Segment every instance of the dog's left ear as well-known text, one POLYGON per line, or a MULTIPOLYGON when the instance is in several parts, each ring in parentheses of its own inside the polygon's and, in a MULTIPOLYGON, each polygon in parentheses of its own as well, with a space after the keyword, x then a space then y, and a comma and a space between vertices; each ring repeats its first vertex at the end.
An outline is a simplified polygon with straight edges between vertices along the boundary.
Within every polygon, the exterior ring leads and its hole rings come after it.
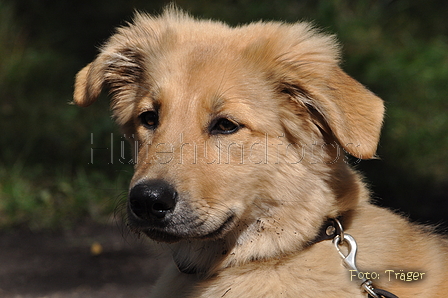
POLYGON ((383 119, 384 109, 383 101, 378 97, 368 90, 361 84, 348 75, 337 66, 333 66, 326 79, 317 86, 312 84, 307 86, 306 92, 308 96, 306 103, 316 110, 322 117, 341 146, 350 154, 358 158, 365 159, 369 159, 374 157, 379 139, 383 119))
POLYGON ((358 82, 345 73, 339 66, 339 47, 334 37, 321 33, 306 23, 298 23, 290 26, 270 24, 264 24, 261 31, 262 38, 247 47, 245 54, 256 66, 261 66, 262 72, 268 74, 268 78, 274 82, 280 92, 289 96, 292 101, 308 109, 316 125, 334 137, 346 152, 358 158, 365 159, 372 159, 375 155, 383 120, 384 108, 383 101, 358 82))

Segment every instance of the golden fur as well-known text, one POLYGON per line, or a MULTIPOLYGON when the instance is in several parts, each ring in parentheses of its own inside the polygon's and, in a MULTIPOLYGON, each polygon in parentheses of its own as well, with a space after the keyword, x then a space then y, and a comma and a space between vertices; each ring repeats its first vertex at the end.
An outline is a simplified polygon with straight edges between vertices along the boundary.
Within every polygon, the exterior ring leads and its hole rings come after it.
POLYGON ((341 216, 345 231, 355 238, 359 246, 357 261, 359 270, 379 273, 381 277, 373 286, 392 292, 400 297, 444 297, 448 290, 448 242, 425 228, 411 224, 404 218, 369 203, 369 193, 360 176, 347 163, 345 152, 360 159, 374 158, 382 123, 384 108, 381 100, 340 69, 338 46, 333 36, 322 34, 307 23, 288 24, 273 22, 260 22, 233 28, 219 22, 196 20, 176 9, 168 8, 159 18, 137 13, 134 23, 119 29, 105 44, 97 58, 77 74, 73 101, 80 106, 88 106, 96 100, 104 87, 112 93, 111 107, 115 118, 132 144, 138 144, 134 176, 131 182, 131 188, 143 179, 163 179, 175 186, 179 195, 179 220, 170 237, 154 236, 172 254, 174 262, 168 266, 153 290, 152 297, 366 297, 341 260, 330 240, 310 245, 326 219, 341 216), (220 117, 228 118, 242 125, 236 133, 210 134, 210 122, 220 117), (408 282, 388 278, 385 270, 423 272, 423 280, 408 282), (159 114, 160 124, 153 131, 141 125, 139 115, 156 108, 159 114), (180 273, 177 268, 197 272, 193 274, 180 273), (230 224, 223 223, 230 213, 233 220, 230 224), (187 217, 193 224, 182 222, 187 217))

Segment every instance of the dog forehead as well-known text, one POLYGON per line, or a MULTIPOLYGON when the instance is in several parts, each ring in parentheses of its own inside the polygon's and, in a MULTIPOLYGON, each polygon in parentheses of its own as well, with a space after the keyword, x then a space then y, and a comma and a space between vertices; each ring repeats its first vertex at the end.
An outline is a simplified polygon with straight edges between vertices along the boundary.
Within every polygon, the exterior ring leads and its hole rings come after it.
POLYGON ((173 79, 166 82, 166 85, 162 85, 159 100, 161 109, 167 111, 170 116, 174 118, 187 118, 194 117, 204 124, 215 117, 230 117, 238 120, 255 124, 256 120, 256 115, 265 114, 271 114, 274 110, 274 105, 268 101, 262 98, 266 96, 267 92, 263 93, 260 88, 248 88, 246 80, 244 83, 238 82, 234 76, 226 76, 222 74, 213 73, 199 77, 189 84, 182 84, 182 81, 173 79))
POLYGON ((175 113, 180 116, 186 113, 190 115, 195 112, 199 117, 230 116, 251 122, 255 127, 257 120, 255 115, 267 115, 275 113, 278 104, 275 99, 274 88, 261 74, 253 71, 244 60, 237 51, 220 46, 216 43, 209 44, 193 44, 186 47, 182 47, 168 55, 165 61, 159 61, 158 69, 155 78, 160 89, 159 98, 161 106, 170 110, 171 114, 175 113), (166 63, 170 64, 167 68, 166 63))

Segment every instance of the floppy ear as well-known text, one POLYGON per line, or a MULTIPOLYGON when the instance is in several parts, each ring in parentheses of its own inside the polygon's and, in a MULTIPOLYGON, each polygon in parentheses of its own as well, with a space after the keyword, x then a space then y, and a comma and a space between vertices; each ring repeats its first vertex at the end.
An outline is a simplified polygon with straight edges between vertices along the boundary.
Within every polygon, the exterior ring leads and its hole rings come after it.
POLYGON ((76 76, 74 95, 74 103, 80 106, 88 106, 94 102, 100 94, 104 86, 114 95, 113 101, 118 101, 118 97, 122 97, 128 94, 131 90, 135 90, 135 85, 140 82, 143 70, 143 59, 141 54, 136 50, 137 46, 121 45, 117 45, 112 41, 102 51, 95 60, 82 69, 76 76))
POLYGON ((114 36, 103 49, 96 59, 79 71, 76 77, 74 95, 74 103, 80 106, 86 107, 92 104, 99 96, 103 88, 108 90, 112 96, 111 101, 111 108, 116 121, 120 125, 124 125, 128 121, 134 105, 134 100, 140 90, 145 90, 142 86, 144 65, 143 56, 139 51, 138 46, 125 44, 124 42, 118 42, 114 36))
MULTIPOLYGON (((160 36, 168 31, 163 25, 164 23, 163 18, 154 18, 147 15, 136 12, 133 22, 124 27, 118 28, 115 34, 111 36, 101 49, 100 53, 95 60, 83 68, 76 76, 74 95, 74 103, 85 107, 91 105, 99 96, 103 88, 109 90, 112 95, 112 108, 118 108, 125 106, 124 102, 129 103, 131 97, 136 95, 138 89, 143 80, 143 75, 146 62, 142 49, 145 48, 150 52, 152 56, 156 56, 163 40, 160 36)), ((175 18, 179 11, 167 9, 164 14, 164 18, 175 18)))
POLYGON ((92 104, 98 97, 101 92, 104 81, 104 68, 99 66, 97 62, 90 63, 81 70, 80 70, 76 76, 74 94, 74 103, 82 107, 86 107, 92 104))
POLYGON ((310 105, 321 114, 326 125, 330 128, 332 133, 339 143, 349 154, 362 159, 369 159, 374 157, 379 139, 383 119, 384 109, 383 101, 368 90, 362 85, 348 75, 337 66, 333 66, 322 84, 306 86, 309 98, 306 99, 306 104, 310 105))
POLYGON ((311 87, 312 98, 311 104, 323 117, 341 146, 349 153, 354 156, 363 159, 374 158, 379 139, 383 120, 384 108, 383 101, 358 82, 348 75, 337 66, 334 66, 327 79, 327 83, 317 88, 311 87))
POLYGON ((262 27, 258 43, 254 42, 246 48, 246 56, 257 65, 261 66, 262 71, 268 74, 268 78, 274 81, 279 91, 288 95, 291 100, 303 106, 311 107, 310 111, 315 122, 318 126, 336 139, 346 152, 358 158, 367 159, 374 157, 379 139, 384 110, 383 101, 339 68, 340 49, 334 36, 322 33, 311 25, 307 23, 297 23, 293 25, 277 25, 270 23, 262 27))
POLYGON ((266 24, 261 31, 263 37, 248 46, 245 53, 247 57, 257 65, 261 66, 262 72, 267 73, 269 79, 274 81, 279 91, 288 95, 292 101, 308 108, 314 121, 318 126, 336 139, 346 152, 358 158, 365 159, 374 158, 382 124, 384 110, 383 101, 339 68, 339 47, 334 36, 323 34, 306 23, 297 23, 293 25, 280 25, 266 24))

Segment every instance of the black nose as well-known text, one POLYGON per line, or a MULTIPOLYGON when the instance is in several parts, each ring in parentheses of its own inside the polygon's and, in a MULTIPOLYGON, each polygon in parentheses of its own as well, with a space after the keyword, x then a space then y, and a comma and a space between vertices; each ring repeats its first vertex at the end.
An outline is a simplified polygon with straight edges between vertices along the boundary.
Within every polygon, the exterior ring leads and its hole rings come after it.
POLYGON ((172 186, 163 180, 148 180, 135 185, 131 190, 129 196, 129 209, 138 219, 145 220, 163 219, 166 215, 174 209, 177 201, 177 192, 172 186))

